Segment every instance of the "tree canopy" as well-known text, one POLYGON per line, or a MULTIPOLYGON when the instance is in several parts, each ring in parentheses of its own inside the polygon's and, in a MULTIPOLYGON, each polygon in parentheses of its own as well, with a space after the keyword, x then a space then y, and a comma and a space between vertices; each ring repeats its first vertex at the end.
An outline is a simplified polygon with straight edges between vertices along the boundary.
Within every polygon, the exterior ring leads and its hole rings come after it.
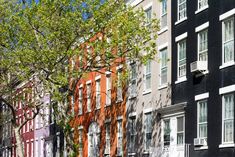
MULTIPOLYGON (((69 87, 69 77, 73 77, 78 81, 87 73, 94 71, 98 72, 104 68, 108 68, 119 58, 124 58, 127 60, 135 60, 145 63, 148 59, 152 59, 156 52, 156 44, 157 32, 159 29, 159 22, 155 17, 150 20, 146 20, 145 11, 140 8, 138 9, 126 4, 124 0, 88 0, 84 1, 80 0, 48 0, 32 1, 28 4, 26 1, 12 0, 0 0, 0 100, 11 107, 13 116, 16 109, 12 100, 17 83, 27 81, 32 81, 32 76, 36 75, 40 83, 34 86, 42 84, 44 90, 50 93, 53 100, 58 101, 75 91, 70 88, 61 94, 62 87, 69 87), (80 60, 79 66, 83 66, 83 68, 76 68, 73 71, 73 58, 80 60)), ((34 111, 35 105, 30 105, 29 107, 34 111)), ((12 123, 16 123, 14 119, 12 123)), ((66 113, 67 109, 63 112, 66 113)))

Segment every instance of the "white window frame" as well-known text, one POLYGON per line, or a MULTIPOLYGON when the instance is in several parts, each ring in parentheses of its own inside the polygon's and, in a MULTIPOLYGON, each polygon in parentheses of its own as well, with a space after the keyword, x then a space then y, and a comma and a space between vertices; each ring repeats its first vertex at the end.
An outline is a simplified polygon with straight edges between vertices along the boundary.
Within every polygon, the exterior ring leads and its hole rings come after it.
POLYGON ((148 60, 146 64, 145 66, 144 64, 144 93, 142 94, 146 94, 151 92, 152 84, 152 77, 151 74, 152 76, 151 71, 152 73, 151 69, 152 71, 151 65, 152 67, 151 63, 152 64, 151 60, 148 60), (150 81, 149 88, 147 88, 147 79, 150 81), (148 69, 148 65, 149 67, 149 72, 148 69))
POLYGON ((91 112, 91 96, 92 92, 90 91, 92 90, 91 87, 92 89, 91 85, 91 81, 88 81, 86 84, 87 94, 86 92, 87 96, 87 112, 91 112))
POLYGON ((152 132, 153 130, 152 125, 147 125, 146 122, 147 115, 151 116, 150 117, 151 122, 149 123, 153 124, 153 118, 152 120, 153 116, 152 113, 152 109, 150 110, 145 110, 144 117, 144 150, 147 152, 151 151, 150 150, 152 138, 152 132), (146 138, 147 134, 151 134, 150 145, 148 149, 147 147, 147 140, 146 138), (147 131, 150 130, 150 132, 147 131), (146 128, 149 127, 151 128, 146 128))
MULTIPOLYGON (((235 19, 234 16, 229 16, 231 17, 226 17, 228 18, 223 19, 222 24, 222 66, 230 65, 231 64, 235 64, 234 59, 234 53, 233 51, 232 57, 230 61, 225 62, 225 56, 224 52, 225 54, 224 49, 224 44, 229 42, 233 42, 234 45, 234 37, 235 39, 234 34, 235 29, 233 27, 233 39, 231 39, 228 41, 224 41, 225 26, 225 22, 230 21, 228 20, 232 20, 233 22, 233 26, 235 25, 235 21, 234 23, 235 19)), ((234 51, 234 46, 233 49, 234 51)))
POLYGON ((180 0, 177 0, 177 18, 178 22, 181 21, 185 20, 186 18, 187 20, 187 0, 183 0, 185 1, 180 4, 179 3, 180 0), (185 8, 181 10, 179 9, 180 5, 184 4, 182 3, 186 3, 186 7, 185 8), (185 12, 185 16, 180 18, 179 14, 180 16, 180 12, 185 12), (186 11, 183 11, 184 10, 186 11))
POLYGON ((183 39, 177 42, 177 80, 180 80, 180 78, 185 78, 186 80, 187 72, 187 40, 185 39, 183 39), (184 43, 185 45, 185 59, 179 60, 180 52, 180 43, 184 43), (184 75, 180 75, 180 68, 179 70, 180 66, 179 63, 181 63, 179 62, 183 60, 185 60, 185 62, 182 66, 181 64, 181 67, 185 66, 185 73, 184 75))
POLYGON ((123 122, 121 118, 117 120, 117 156, 122 156, 123 154, 123 127, 122 126, 123 122))
POLYGON ((121 79, 122 75, 121 77, 122 70, 123 69, 119 68, 117 70, 117 100, 115 101, 119 102, 123 101, 122 92, 122 77, 121 79))
POLYGON ((197 138, 202 138, 207 140, 205 141, 207 141, 208 135, 208 107, 207 103, 208 105, 207 101, 208 103, 207 99, 201 99, 203 100, 198 100, 197 103, 197 138), (200 114, 199 116, 200 113, 198 112, 202 110, 199 110, 200 104, 201 103, 206 103, 206 111, 207 117, 206 121, 202 122, 199 122, 200 114), (199 130, 200 130, 199 127, 201 124, 205 124, 207 128, 207 133, 206 134, 207 136, 205 137, 200 137, 199 130))
POLYGON ((78 105, 79 111, 78 109, 78 114, 81 115, 82 115, 83 111, 83 85, 81 84, 78 91, 78 100, 79 100, 78 105))
POLYGON ((106 72, 106 106, 110 106, 112 102, 111 103, 112 99, 112 97, 111 99, 112 95, 112 90, 111 92, 112 88, 112 85, 111 72, 107 71, 109 72, 106 72))
POLYGON ((198 14, 197 13, 208 8, 208 0, 198 0, 197 3, 197 11, 194 13, 198 14), (202 2, 206 3, 201 7, 200 8, 200 3, 204 3, 202 2))
POLYGON ((96 109, 100 109, 101 105, 101 82, 100 78, 98 79, 96 79, 96 109))
POLYGON ((137 153, 133 151, 135 150, 136 137, 137 134, 136 129, 136 115, 131 115, 133 116, 129 116, 129 120, 130 126, 131 127, 130 130, 130 144, 129 142, 130 146, 128 150, 129 153, 137 153), (131 140, 132 138, 133 140, 133 141, 131 140))
POLYGON ((79 153, 79 157, 83 157, 83 128, 81 125, 79 129, 78 128, 79 134, 79 138, 78 139, 79 147, 78 145, 79 149, 78 147, 79 151, 78 149, 79 153))
POLYGON ((144 7, 143 9, 145 13, 146 19, 146 25, 148 26, 150 24, 152 17, 153 10, 152 6, 152 2, 150 3, 145 6, 144 7))
POLYGON ((184 145, 185 141, 185 116, 183 115, 179 116, 177 116, 176 119, 177 123, 176 130, 176 137, 177 139, 176 140, 177 146, 181 146, 184 145), (183 131, 178 132, 178 120, 179 118, 183 118, 183 131), (183 143, 182 144, 178 144, 178 134, 182 134, 183 132, 183 143))
POLYGON ((106 122, 105 125, 105 148, 106 154, 104 155, 109 155, 110 154, 110 150, 111 142, 110 143, 111 139, 111 123, 110 122, 106 122))
POLYGON ((137 66, 136 62, 132 62, 130 65, 130 77, 129 92, 129 98, 133 98, 136 97, 137 93, 136 94, 137 88, 137 66))
POLYGON ((162 0, 161 3, 161 29, 165 28, 166 27, 167 27, 167 0, 162 0), (165 3, 166 6, 164 6, 165 3), (166 23, 166 24, 164 23, 165 21, 166 23))
POLYGON ((166 46, 165 48, 161 49, 159 55, 160 53, 160 60, 161 58, 160 63, 160 86, 167 84, 167 77, 168 69, 167 62, 168 58, 167 60, 168 55, 168 50, 166 46), (166 79, 164 83, 162 77, 163 75, 163 73, 162 73, 165 69, 166 73, 166 79), (165 53, 166 57, 165 59, 167 59, 164 61, 163 58, 163 53, 165 53), (165 65, 163 67, 163 61, 164 63, 165 61, 165 65))
POLYGON ((234 93, 235 92, 230 92, 232 93, 227 93, 222 95, 222 143, 223 145, 230 144, 234 144, 234 103, 235 105, 234 100, 235 98, 234 93), (224 123, 225 119, 224 117, 225 115, 225 102, 224 97, 229 95, 230 95, 231 95, 233 100, 233 118, 229 119, 226 120, 231 120, 233 121, 232 125, 233 123, 233 133, 232 137, 233 136, 231 141, 225 142, 227 141, 224 141, 225 134, 224 130, 224 126, 225 122, 224 123))
POLYGON ((199 31, 197 35, 198 39, 197 42, 198 40, 197 44, 197 47, 198 61, 207 61, 208 63, 208 29, 204 29, 200 31, 199 31), (206 33, 207 39, 206 46, 207 48, 202 51, 200 51, 201 45, 202 44, 200 44, 202 39, 201 38, 201 34, 204 34, 202 33, 206 33), (204 54, 202 53, 206 53, 206 59, 204 60, 200 60, 200 54, 204 54))

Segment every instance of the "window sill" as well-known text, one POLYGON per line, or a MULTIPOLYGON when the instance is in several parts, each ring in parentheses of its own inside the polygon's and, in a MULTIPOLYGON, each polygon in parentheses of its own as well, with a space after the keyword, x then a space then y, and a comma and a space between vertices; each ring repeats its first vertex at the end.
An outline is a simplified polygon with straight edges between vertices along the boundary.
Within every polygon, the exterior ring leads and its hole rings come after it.
POLYGON ((200 150, 204 150, 208 149, 208 146, 206 145, 199 147, 195 147, 194 145, 194 150, 197 150, 195 151, 200 150))
POLYGON ((135 153, 128 153, 128 156, 135 156, 137 154, 135 153))
POLYGON ((159 35, 167 31, 168 29, 168 27, 166 26, 162 28, 161 29, 161 30, 156 33, 159 35))
POLYGON ((111 104, 106 104, 105 107, 107 107, 111 106, 111 104))
POLYGON ((94 110, 100 110, 101 108, 102 107, 98 107, 94 110))
POLYGON ((124 100, 123 99, 120 99, 116 100, 116 103, 120 103, 124 100))
POLYGON ((166 88, 167 88, 167 84, 162 84, 164 85, 160 85, 158 88, 158 90, 160 90, 166 88))
POLYGON ((230 61, 232 62, 225 63, 218 68, 221 69, 228 67, 233 66, 235 65, 235 61, 230 61))
POLYGON ((221 144, 220 143, 219 148, 226 148, 231 147, 235 147, 235 144, 233 143, 223 143, 225 144, 221 144))
POLYGON ((187 81, 187 79, 185 75, 184 77, 178 78, 176 82, 175 80, 175 84, 176 84, 187 81))
POLYGON ((146 95, 152 92, 151 88, 150 90, 147 90, 143 92, 143 95, 146 95))
POLYGON ((149 151, 145 151, 141 154, 147 155, 151 153, 149 151))
POLYGON ((177 25, 182 22, 187 20, 187 17, 185 17, 175 22, 175 25, 177 25))
POLYGON ((195 14, 197 14, 209 8, 208 4, 207 6, 204 7, 199 9, 196 11, 195 10, 195 14))

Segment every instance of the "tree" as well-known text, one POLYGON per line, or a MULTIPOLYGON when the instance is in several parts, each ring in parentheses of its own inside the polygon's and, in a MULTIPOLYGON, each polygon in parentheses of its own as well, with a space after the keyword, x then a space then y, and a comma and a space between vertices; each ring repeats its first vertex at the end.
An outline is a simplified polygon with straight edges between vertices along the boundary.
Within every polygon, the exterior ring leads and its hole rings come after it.
MULTIPOLYGON (((40 85, 43 90, 49 92, 54 103, 52 106, 57 117, 57 123, 61 124, 65 132, 70 130, 69 123, 72 117, 68 115, 70 107, 69 103, 64 103, 63 106, 59 106, 60 102, 67 100, 70 95, 74 93, 75 89, 75 84, 88 73, 94 71, 101 72, 103 68, 107 69, 121 58, 125 60, 136 60, 145 63, 148 59, 152 59, 156 52, 156 41, 159 21, 154 17, 150 21, 146 19, 143 9, 136 9, 126 4, 124 0, 111 0, 107 1, 101 0, 90 0, 86 1, 78 0, 47 0, 35 1, 28 3, 25 1, 20 2, 17 0, 0 0, 0 40, 0 101, 9 107, 11 111, 11 119, 16 136, 19 156, 24 156, 22 145, 22 140, 19 131, 27 121, 35 118, 39 111, 43 107, 40 101, 29 103, 25 103, 25 108, 34 112, 33 117, 26 117, 26 120, 21 124, 16 123, 16 107, 14 104, 15 99, 19 100, 26 101, 24 97, 15 96, 15 87, 22 82, 28 82, 32 88, 35 88, 35 95, 40 95, 40 91, 36 88, 40 85), (74 68, 74 59, 80 60, 79 68, 74 68)), ((31 87, 26 91, 31 93, 31 87)))

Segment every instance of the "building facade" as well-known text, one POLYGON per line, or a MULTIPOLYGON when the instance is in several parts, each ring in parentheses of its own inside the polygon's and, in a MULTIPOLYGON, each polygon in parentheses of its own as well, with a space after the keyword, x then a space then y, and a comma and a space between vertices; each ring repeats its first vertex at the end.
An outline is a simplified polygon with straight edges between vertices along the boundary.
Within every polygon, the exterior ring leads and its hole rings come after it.
POLYGON ((141 0, 136 0, 127 2, 134 7, 139 8, 143 8, 145 12, 147 20, 149 20, 154 17, 158 18, 160 23, 160 28, 159 32, 155 32, 158 34, 158 38, 156 42, 158 46, 158 52, 153 60, 149 61, 145 64, 141 64, 134 61, 130 61, 127 63, 129 67, 130 71, 130 76, 127 101, 127 145, 128 156, 138 157, 141 156, 156 156, 162 149, 163 145, 161 129, 161 120, 158 112, 156 111, 159 109, 171 105, 171 1, 169 0, 158 1, 148 0, 143 1, 141 0))
MULTIPOLYGON (((177 132, 177 144, 181 144, 181 139, 183 143, 187 145, 187 155, 191 157, 229 157, 234 156, 234 95, 235 87, 234 44, 234 24, 235 4, 235 0, 189 0, 177 0, 172 2, 172 106, 177 106, 182 114, 183 119, 178 126, 181 116, 176 118, 177 132), (183 133, 181 138, 180 133, 183 133)), ((167 120, 164 125, 168 125, 167 120)))

